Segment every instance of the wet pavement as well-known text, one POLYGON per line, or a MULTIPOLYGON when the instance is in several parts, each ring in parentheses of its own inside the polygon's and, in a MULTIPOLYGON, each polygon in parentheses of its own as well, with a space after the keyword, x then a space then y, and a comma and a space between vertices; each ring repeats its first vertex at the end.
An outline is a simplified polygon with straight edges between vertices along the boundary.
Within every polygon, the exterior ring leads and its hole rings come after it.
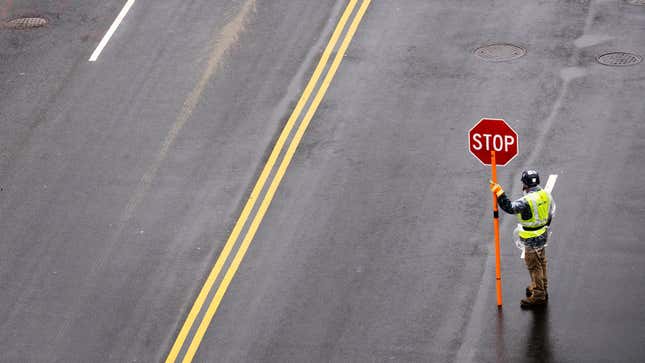
MULTIPOLYGON (((371 1, 326 94, 314 116, 273 199, 197 350, 194 361, 339 362, 641 362, 645 356, 645 248, 639 227, 645 217, 645 187, 643 180, 645 64, 612 68, 598 63, 596 57, 615 50, 645 55, 645 8, 620 1, 371 1), (550 305, 539 311, 522 311, 518 305, 530 278, 511 237, 516 217, 501 215, 503 310, 496 306, 489 172, 467 150, 467 131, 482 117, 503 117, 520 135, 520 155, 497 173, 499 182, 512 197, 521 197, 520 173, 525 167, 537 168, 545 182, 550 173, 559 175, 553 193, 558 207, 548 248, 550 305), (526 49, 524 57, 493 63, 473 54, 480 46, 507 42, 526 49)), ((213 265, 222 251, 258 177, 345 8, 347 1, 137 0, 96 63, 86 61, 125 1, 0 1, 0 18, 39 14, 48 18, 48 26, 28 31, 0 29, 0 357, 1 362, 164 361, 213 265)))

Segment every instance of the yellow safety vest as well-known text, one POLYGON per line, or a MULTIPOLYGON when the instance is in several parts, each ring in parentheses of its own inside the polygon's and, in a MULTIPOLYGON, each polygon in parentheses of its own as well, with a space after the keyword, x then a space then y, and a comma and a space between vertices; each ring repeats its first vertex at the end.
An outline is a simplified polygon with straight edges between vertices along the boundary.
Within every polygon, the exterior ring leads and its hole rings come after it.
POLYGON ((547 230, 546 226, 548 221, 552 200, 551 196, 544 189, 527 194, 522 199, 530 206, 531 212, 531 219, 523 220, 521 213, 517 213, 518 221, 523 228, 519 232, 519 237, 523 239, 528 239, 538 237, 544 234, 547 230))

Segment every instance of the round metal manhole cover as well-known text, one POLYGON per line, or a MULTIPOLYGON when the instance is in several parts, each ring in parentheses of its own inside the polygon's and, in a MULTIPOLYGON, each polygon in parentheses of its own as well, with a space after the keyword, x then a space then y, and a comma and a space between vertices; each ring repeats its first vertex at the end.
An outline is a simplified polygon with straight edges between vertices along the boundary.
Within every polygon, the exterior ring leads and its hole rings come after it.
POLYGON ((626 66, 635 65, 641 63, 642 57, 638 55, 630 53, 620 52, 611 52, 613 53, 608 53, 598 56, 597 59, 598 62, 604 65, 611 66, 626 66))
POLYGON ((475 55, 487 61, 499 62, 500 61, 507 61, 515 59, 521 57, 526 54, 526 49, 521 47, 510 44, 493 44, 481 47, 475 50, 475 55))
POLYGON ((629 4, 634 5, 645 6, 645 0, 627 0, 626 2, 629 4))
POLYGON ((42 27, 47 24, 47 19, 40 17, 23 17, 19 18, 13 19, 3 23, 4 27, 11 29, 15 29, 19 30, 35 28, 42 27))

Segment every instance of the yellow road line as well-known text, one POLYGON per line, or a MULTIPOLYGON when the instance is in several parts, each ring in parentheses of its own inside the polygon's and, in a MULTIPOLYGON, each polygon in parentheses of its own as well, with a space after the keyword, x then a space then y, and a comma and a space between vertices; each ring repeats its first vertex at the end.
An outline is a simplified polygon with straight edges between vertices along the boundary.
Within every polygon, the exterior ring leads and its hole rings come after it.
POLYGON ((174 363, 184 344, 185 340, 217 278, 253 208, 279 155, 283 148, 285 142, 301 112, 315 87, 333 51, 349 17, 354 10, 357 0, 350 0, 339 21, 315 69, 313 74, 281 133, 237 221, 225 245, 193 305, 166 359, 166 363, 174 363))
POLYGON ((359 25, 361 20, 369 5, 372 0, 364 0, 352 22, 346 36, 341 44, 340 48, 311 105, 296 132, 273 180, 249 228, 241 245, 214 296, 202 321, 199 326, 183 360, 184 363, 191 362, 212 319, 215 314, 222 299, 250 245, 282 179, 305 132, 310 122, 325 94, 359 25))

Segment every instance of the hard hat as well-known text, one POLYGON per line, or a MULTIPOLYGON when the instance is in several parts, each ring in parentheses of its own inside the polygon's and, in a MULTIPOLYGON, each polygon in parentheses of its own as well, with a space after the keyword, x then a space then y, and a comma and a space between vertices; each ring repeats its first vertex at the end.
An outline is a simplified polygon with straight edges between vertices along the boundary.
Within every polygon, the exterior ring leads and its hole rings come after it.
POLYGON ((539 175, 536 170, 526 170, 524 171, 523 171, 521 176, 521 180, 524 185, 528 187, 533 187, 538 186, 540 182, 539 175))

